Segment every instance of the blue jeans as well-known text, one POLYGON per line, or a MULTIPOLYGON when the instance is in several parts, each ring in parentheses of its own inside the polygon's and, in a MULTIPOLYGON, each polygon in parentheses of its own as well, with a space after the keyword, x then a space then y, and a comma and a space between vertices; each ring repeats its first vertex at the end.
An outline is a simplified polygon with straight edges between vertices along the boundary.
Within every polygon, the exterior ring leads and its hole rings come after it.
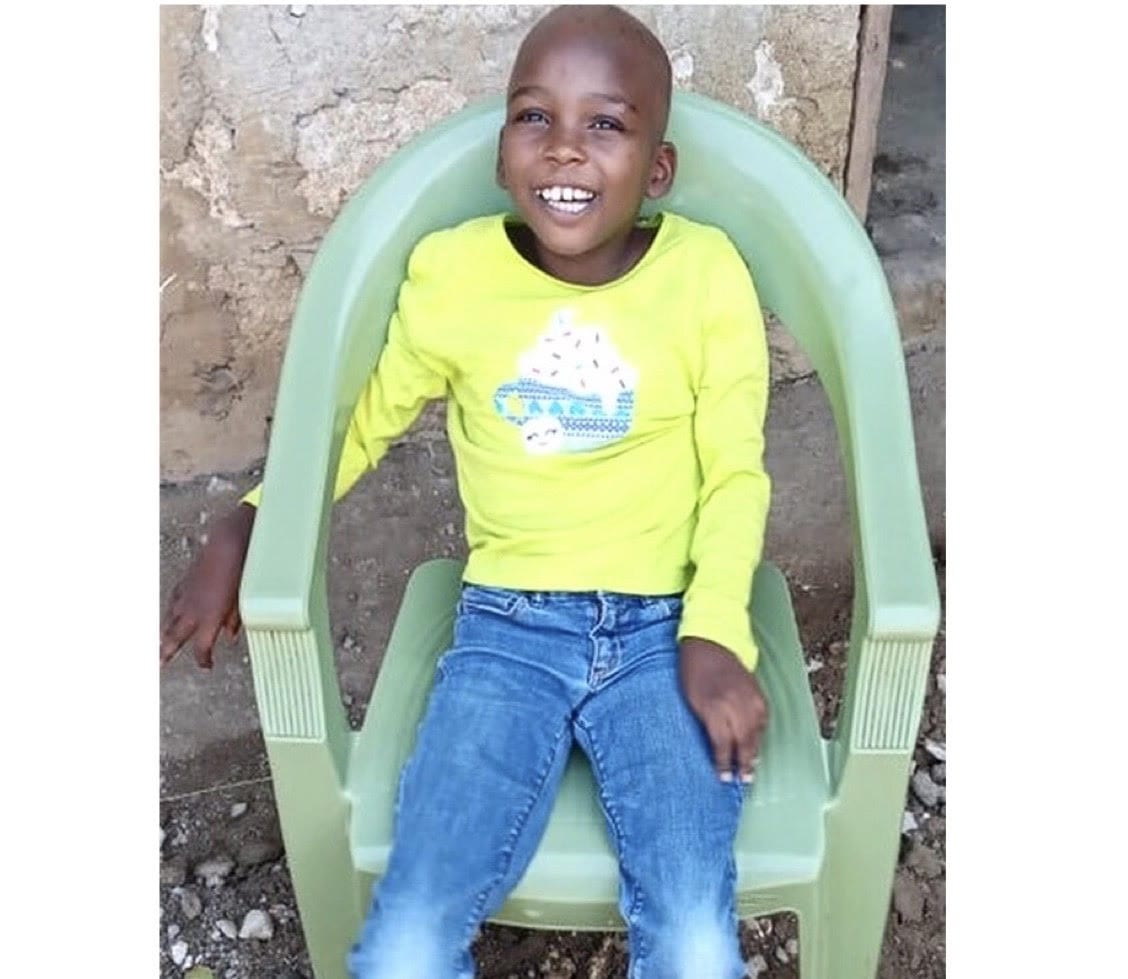
POLYGON ((459 603, 452 648, 439 660, 435 682, 413 753, 401 775, 394 842, 386 874, 375 888, 371 908, 348 961, 354 979, 469 979, 475 972, 470 946, 482 922, 498 909, 521 877, 540 843, 573 741, 591 762, 621 871, 620 908, 628 927, 632 979, 739 979, 743 974, 735 914, 733 845, 745 790, 738 779, 728 784, 717 778, 705 732, 683 697, 678 681, 676 632, 681 612, 681 599, 604 593, 522 592, 466 584, 459 603))

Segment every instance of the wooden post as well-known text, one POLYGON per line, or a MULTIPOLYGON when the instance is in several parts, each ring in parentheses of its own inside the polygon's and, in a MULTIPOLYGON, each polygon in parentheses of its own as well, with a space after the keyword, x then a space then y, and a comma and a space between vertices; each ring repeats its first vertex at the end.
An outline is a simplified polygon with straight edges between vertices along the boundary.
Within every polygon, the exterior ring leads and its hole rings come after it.
POLYGON ((861 10, 858 50, 858 62, 845 181, 845 196, 860 220, 864 222, 868 208, 876 143, 888 54, 892 5, 864 5, 861 10))

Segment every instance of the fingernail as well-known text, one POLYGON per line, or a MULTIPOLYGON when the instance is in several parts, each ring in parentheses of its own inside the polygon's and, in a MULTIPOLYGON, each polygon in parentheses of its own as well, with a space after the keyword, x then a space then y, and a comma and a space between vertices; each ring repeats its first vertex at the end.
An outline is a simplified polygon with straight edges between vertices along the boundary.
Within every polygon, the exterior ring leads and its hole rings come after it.
POLYGON ((727 771, 720 774, 720 780, 723 782, 729 783, 733 781, 733 774, 727 771))
POLYGON ((755 775, 751 773, 747 773, 742 775, 741 781, 745 784, 751 784, 754 780, 755 775))

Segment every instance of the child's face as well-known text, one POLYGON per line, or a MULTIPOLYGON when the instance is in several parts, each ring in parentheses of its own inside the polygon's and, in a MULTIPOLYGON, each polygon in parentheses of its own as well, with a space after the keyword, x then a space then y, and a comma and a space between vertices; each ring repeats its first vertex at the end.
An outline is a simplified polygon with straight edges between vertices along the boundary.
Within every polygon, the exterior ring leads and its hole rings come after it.
POLYGON ((665 110, 660 81, 651 77, 646 58, 621 39, 602 40, 581 34, 537 44, 519 58, 510 82, 506 121, 501 133, 497 176, 545 251, 574 261, 627 241, 644 197, 658 198, 668 191, 674 176, 675 156, 672 145, 660 142, 665 110))

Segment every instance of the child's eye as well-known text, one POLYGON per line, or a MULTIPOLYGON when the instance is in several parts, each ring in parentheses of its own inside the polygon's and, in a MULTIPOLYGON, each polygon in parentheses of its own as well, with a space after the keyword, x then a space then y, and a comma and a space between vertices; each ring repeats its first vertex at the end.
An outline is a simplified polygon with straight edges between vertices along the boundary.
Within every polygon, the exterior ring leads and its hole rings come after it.
POLYGON ((593 120, 593 127, 599 130, 605 130, 623 131, 623 126, 618 120, 608 117, 601 116, 593 120))
POLYGON ((542 111, 535 109, 527 109, 518 113, 514 120, 517 122, 542 123, 547 122, 547 117, 542 111))

